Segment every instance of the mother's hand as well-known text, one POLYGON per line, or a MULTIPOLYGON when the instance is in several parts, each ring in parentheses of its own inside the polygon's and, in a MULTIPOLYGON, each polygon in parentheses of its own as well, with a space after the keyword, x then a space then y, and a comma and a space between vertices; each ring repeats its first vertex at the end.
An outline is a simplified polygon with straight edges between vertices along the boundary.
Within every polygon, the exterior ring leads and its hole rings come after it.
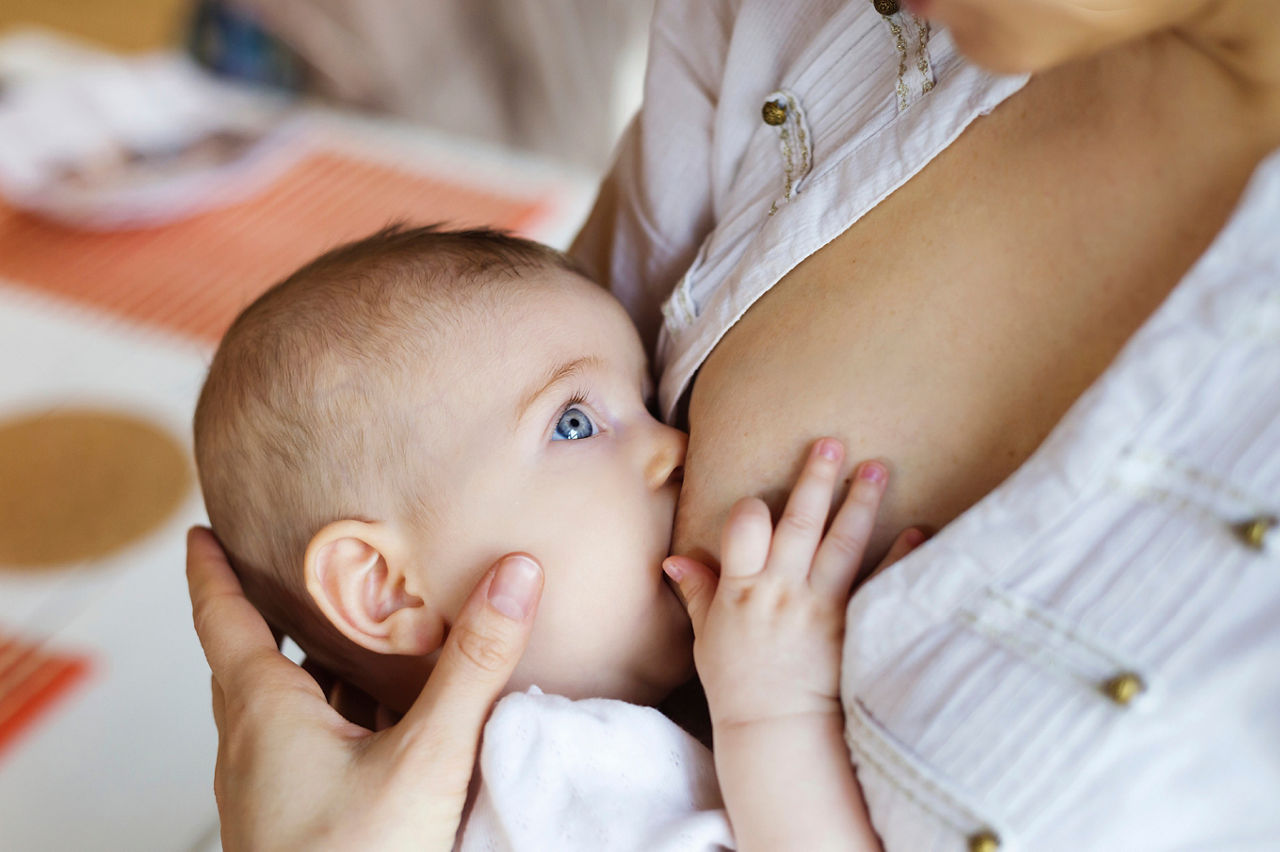
POLYGON ((397 725, 377 734, 344 720, 328 703, 314 679, 279 653, 269 627, 245 596, 220 547, 209 530, 196 528, 189 533, 187 571, 196 629, 213 673, 213 711, 220 738, 214 784, 225 851, 251 849, 451 849, 460 822, 484 721, 526 646, 543 585, 540 566, 531 587, 518 579, 528 574, 517 557, 505 556, 478 583, 452 628, 436 666, 413 707, 397 725))

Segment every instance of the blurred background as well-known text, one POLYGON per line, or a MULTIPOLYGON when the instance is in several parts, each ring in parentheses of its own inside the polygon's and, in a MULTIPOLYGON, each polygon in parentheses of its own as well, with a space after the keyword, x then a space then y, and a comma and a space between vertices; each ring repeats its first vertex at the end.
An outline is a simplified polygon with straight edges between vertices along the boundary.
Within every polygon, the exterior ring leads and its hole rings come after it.
POLYGON ((190 453, 190 415, 214 346, 234 315, 266 287, 318 252, 398 220, 492 225, 565 246, 585 214, 618 135, 639 102, 650 0, 0 0, 0 377, 0 850, 207 850, 219 848, 211 785, 216 739, 208 707, 208 674, 191 626, 183 569, 185 529, 204 520, 190 453))

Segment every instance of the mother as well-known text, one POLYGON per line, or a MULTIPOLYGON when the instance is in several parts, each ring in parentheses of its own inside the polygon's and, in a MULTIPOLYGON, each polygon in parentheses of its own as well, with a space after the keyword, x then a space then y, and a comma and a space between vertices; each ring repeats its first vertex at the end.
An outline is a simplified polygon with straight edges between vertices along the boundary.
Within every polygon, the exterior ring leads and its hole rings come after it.
MULTIPOLYGON (((1267 156, 1280 142, 1280 2, 1255 0, 915 0, 938 30, 890 0, 659 4, 645 102, 574 251, 623 299, 654 346, 663 412, 692 431, 674 549, 714 559, 718 525, 742 493, 782 494, 809 439, 827 433, 844 439, 850 458, 891 458, 895 482, 880 518, 881 539, 912 521, 945 527, 934 541, 861 589, 851 603, 844 686, 851 744, 876 828, 889 848, 995 848, 1002 841, 1037 848, 1151 848, 1258 843, 1279 833, 1271 803, 1280 787, 1280 687, 1262 666, 1280 650, 1280 576, 1265 558, 1280 496, 1280 299, 1280 158, 1267 156), (957 47, 988 67, 1036 76, 990 76, 958 58, 957 47)), ((215 711, 222 731, 218 783, 227 847, 260 846, 312 836, 435 837, 444 849, 455 826, 481 720, 519 648, 524 623, 505 623, 474 598, 469 627, 491 638, 488 672, 460 663, 436 675, 405 724, 374 738, 336 720, 300 674, 277 659, 206 538, 194 538, 190 562, 196 620, 215 672, 215 711), (348 789, 371 808, 337 807, 348 789)))

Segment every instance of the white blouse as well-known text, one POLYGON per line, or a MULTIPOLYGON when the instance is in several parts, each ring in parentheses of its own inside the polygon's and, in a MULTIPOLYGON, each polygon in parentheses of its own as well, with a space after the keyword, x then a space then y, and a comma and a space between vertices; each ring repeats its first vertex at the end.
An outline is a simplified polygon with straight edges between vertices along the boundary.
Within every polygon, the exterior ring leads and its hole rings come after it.
MULTIPOLYGON (((1233 218, 1199 262, 1020 471, 917 551, 861 589, 850 604, 843 683, 848 739, 876 829, 889 850, 1275 848, 1280 839, 1280 532, 1273 528, 1280 509, 1280 158, 1279 154, 1262 164, 1233 218)), ((992 76, 959 58, 949 35, 915 19, 890 0, 702 0, 691 2, 659 2, 653 28, 645 106, 623 140, 610 180, 618 205, 587 223, 578 248, 585 259, 608 255, 608 267, 593 270, 628 307, 654 353, 663 413, 671 418, 697 369, 724 334, 761 294, 916 173, 979 116, 1022 87, 1026 78, 992 76)))
POLYGON ((1280 844, 1280 542, 1280 213, 1280 152, 1261 164, 1232 220, 1196 265, 1026 463, 1012 477, 902 562, 867 584, 849 604, 842 685, 849 743, 876 826, 889 849, 957 849, 966 838, 999 838, 1003 849, 1051 850, 1276 849, 1280 844))

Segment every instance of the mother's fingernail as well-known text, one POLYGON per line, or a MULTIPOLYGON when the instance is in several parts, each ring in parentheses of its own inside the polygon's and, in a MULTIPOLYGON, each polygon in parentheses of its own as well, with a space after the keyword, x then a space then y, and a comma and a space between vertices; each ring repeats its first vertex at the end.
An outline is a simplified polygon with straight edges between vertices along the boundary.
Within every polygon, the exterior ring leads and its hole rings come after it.
POLYGON ((510 556, 501 561, 488 591, 488 598, 491 605, 500 612, 510 618, 517 620, 523 620, 530 610, 540 584, 541 569, 537 563, 525 556, 510 556))

